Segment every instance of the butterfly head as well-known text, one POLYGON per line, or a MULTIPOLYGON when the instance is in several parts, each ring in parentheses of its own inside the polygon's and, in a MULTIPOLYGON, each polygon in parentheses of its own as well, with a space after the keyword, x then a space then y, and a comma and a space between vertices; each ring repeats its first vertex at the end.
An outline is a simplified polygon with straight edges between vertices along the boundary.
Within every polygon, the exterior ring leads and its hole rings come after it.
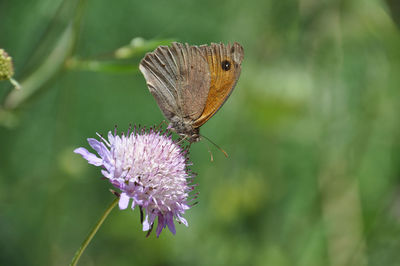
POLYGON ((199 128, 193 127, 192 122, 193 121, 188 120, 186 121, 176 116, 171 119, 171 122, 168 127, 171 131, 175 132, 185 139, 191 143, 200 141, 200 139, 199 128))

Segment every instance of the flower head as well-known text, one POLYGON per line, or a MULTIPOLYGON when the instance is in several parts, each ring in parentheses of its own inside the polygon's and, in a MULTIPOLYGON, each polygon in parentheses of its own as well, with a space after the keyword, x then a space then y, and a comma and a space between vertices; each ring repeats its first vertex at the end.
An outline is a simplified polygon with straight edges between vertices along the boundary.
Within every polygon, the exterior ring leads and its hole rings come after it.
POLYGON ((92 138, 88 139, 90 146, 98 153, 99 157, 84 148, 78 148, 74 152, 79 154, 91 164, 103 167, 102 174, 117 188, 121 190, 119 205, 120 209, 126 209, 131 202, 132 209, 138 205, 141 211, 145 210, 146 217, 142 222, 144 231, 151 232, 156 218, 158 217, 157 238, 165 226, 175 235, 174 219, 188 226, 187 222, 182 216, 186 210, 190 208, 188 201, 189 193, 194 187, 187 185, 193 176, 189 172, 188 167, 187 152, 174 142, 171 137, 154 130, 145 131, 141 129, 119 136, 115 133, 108 132, 108 140, 100 136, 100 141, 92 138))
POLYGON ((14 72, 12 61, 12 58, 2 49, 0 49, 0 80, 6 80, 10 79, 13 76, 14 72))

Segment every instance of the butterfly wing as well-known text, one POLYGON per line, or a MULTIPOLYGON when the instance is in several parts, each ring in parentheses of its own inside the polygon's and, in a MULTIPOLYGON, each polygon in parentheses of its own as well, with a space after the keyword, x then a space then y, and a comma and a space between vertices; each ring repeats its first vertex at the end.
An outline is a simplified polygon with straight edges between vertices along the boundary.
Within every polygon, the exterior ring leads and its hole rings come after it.
POLYGON ((204 45, 200 46, 200 48, 203 52, 208 63, 209 69, 211 76, 210 88, 205 106, 202 114, 193 124, 194 127, 199 127, 211 118, 222 106, 230 95, 236 84, 240 75, 241 69, 241 65, 244 55, 243 47, 238 43, 235 42, 233 45, 228 44, 228 45, 212 43, 210 46, 204 45))
POLYGON ((189 46, 188 44, 172 43, 172 47, 164 46, 160 46, 153 52, 147 54, 142 60, 139 67, 145 78, 149 89, 156 100, 165 117, 171 121, 176 115, 181 120, 188 119, 193 121, 200 117, 203 111, 206 102, 211 80, 208 68, 208 63, 201 49, 197 46, 189 46))

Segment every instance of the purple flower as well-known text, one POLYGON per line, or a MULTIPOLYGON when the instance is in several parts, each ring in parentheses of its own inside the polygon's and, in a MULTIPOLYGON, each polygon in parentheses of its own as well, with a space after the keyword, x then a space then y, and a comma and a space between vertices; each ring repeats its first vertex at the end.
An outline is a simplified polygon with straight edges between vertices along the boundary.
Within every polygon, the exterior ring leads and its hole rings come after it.
POLYGON ((138 205, 141 211, 145 210, 145 220, 142 219, 143 231, 147 231, 149 235, 158 216, 158 224, 156 232, 158 237, 165 226, 175 235, 174 219, 188 226, 187 222, 182 216, 190 206, 188 202, 189 192, 193 190, 193 186, 187 185, 193 177, 188 168, 187 151, 183 149, 168 136, 157 131, 140 129, 120 136, 108 132, 108 141, 98 134, 100 141, 92 138, 88 139, 90 146, 98 153, 99 157, 84 148, 78 148, 74 152, 79 154, 91 164, 102 167, 101 173, 117 188, 121 190, 119 205, 119 209, 126 209, 131 202, 132 209, 138 205))

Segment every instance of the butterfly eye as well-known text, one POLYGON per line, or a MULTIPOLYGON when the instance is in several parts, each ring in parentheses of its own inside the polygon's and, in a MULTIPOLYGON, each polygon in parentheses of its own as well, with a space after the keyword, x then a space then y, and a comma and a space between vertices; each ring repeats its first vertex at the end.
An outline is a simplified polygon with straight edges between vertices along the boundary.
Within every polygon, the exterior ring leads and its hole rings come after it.
POLYGON ((231 64, 228 60, 224 60, 221 64, 222 69, 225 71, 226 71, 230 70, 231 66, 231 64))

